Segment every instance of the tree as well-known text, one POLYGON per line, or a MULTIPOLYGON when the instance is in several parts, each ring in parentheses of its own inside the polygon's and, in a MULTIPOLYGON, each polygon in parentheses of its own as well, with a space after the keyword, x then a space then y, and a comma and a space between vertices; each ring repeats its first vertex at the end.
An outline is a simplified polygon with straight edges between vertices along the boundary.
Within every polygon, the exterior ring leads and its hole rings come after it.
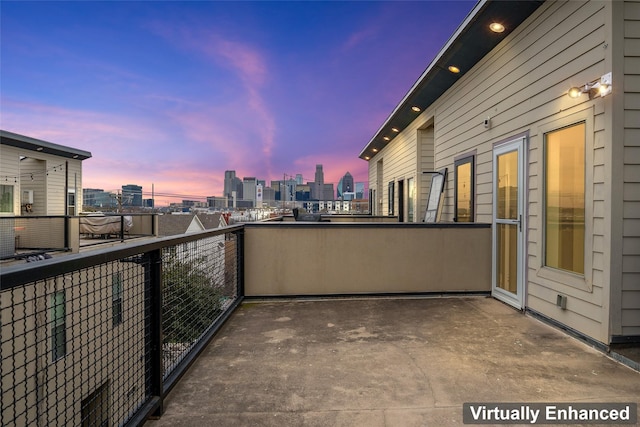
POLYGON ((163 343, 190 343, 198 339, 210 326, 220 313, 222 295, 207 273, 198 267, 198 260, 182 260, 175 253, 163 267, 163 330, 164 336, 163 343))

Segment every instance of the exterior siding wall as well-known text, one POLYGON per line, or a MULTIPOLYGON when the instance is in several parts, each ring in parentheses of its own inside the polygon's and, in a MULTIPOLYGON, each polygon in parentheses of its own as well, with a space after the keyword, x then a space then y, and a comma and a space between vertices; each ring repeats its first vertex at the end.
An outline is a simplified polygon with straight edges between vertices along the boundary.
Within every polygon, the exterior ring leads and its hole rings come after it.
POLYGON ((434 164, 434 129, 432 125, 424 129, 418 129, 417 133, 418 141, 418 152, 419 166, 417 172, 419 176, 417 181, 418 185, 416 193, 417 200, 416 204, 417 208, 417 222, 423 222, 427 206, 427 202, 430 190, 432 175, 423 173, 423 171, 432 171, 435 169, 434 164))
MULTIPOLYGON (((476 222, 491 223, 493 213, 493 149, 495 144, 526 134, 527 169, 525 174, 528 187, 525 210, 527 216, 525 305, 586 335, 609 344, 610 334, 609 300, 612 296, 610 259, 612 216, 610 207, 613 198, 607 188, 611 181, 611 97, 589 99, 586 95, 574 100, 565 94, 570 87, 582 85, 612 71, 608 56, 614 48, 606 36, 611 30, 608 2, 582 2, 547 2, 465 75, 381 152, 385 163, 385 184, 395 176, 408 172, 411 162, 407 151, 416 150, 415 145, 407 144, 409 137, 421 125, 433 119, 435 140, 434 169, 448 168, 442 221, 453 221, 454 158, 466 153, 476 151, 476 222), (543 147, 544 133, 579 122, 586 123, 585 250, 585 271, 584 278, 543 267, 543 147), (566 311, 555 306, 558 293, 568 297, 566 311), (487 129, 482 122, 489 117, 492 125, 487 129), (394 162, 398 164, 392 169, 386 169, 394 162)), ((637 314, 640 268, 640 147, 637 142, 640 138, 640 93, 634 110, 626 109, 626 123, 624 221, 625 263, 623 284, 626 300, 622 320, 626 334, 637 330, 637 314)), ((637 70, 640 40, 626 41, 627 51, 626 67, 637 70)), ((640 37, 639 22, 629 23, 629 17, 624 27, 636 37, 640 37)), ((422 210, 428 191, 421 190, 419 205, 422 210)), ((640 75, 633 74, 634 90, 640 88, 640 75)), ((627 8, 638 9, 637 2, 627 8)), ((625 86, 631 85, 627 76, 625 86)))
MULTIPOLYGON (((25 158, 20 161, 21 191, 29 190, 33 191, 33 209, 30 215, 47 215, 46 192, 46 182, 47 176, 46 171, 45 162, 30 158, 25 158)), ((21 215, 26 215, 27 213, 23 206, 21 201, 21 215)))
POLYGON ((640 335, 640 1, 625 1, 624 6, 624 117, 623 218, 622 279, 622 296, 621 331, 622 335, 640 335))
MULTIPOLYGON (((426 126, 428 120, 416 120, 388 143, 386 147, 369 161, 369 182, 374 183, 377 190, 376 196, 378 201, 382 198, 382 210, 377 213, 381 215, 388 215, 388 188, 389 182, 394 181, 394 215, 398 217, 398 191, 397 184, 399 180, 405 180, 405 193, 407 190, 407 180, 412 177, 416 185, 416 204, 414 214, 414 222, 421 222, 424 216, 431 177, 427 174, 423 174, 422 170, 433 170, 433 127, 426 126), (382 159, 382 177, 379 176, 378 163, 382 159)), ((405 194, 405 211, 407 207, 407 199, 405 194)))
POLYGON ((20 211, 20 190, 19 177, 20 173, 19 156, 19 151, 13 147, 0 144, 0 170, 2 175, 0 176, 2 185, 8 185, 13 186, 13 213, 4 213, 0 214, 5 216, 18 215, 20 211))
POLYGON ((82 210, 82 161, 60 157, 54 155, 16 148, 8 145, 0 144, 0 153, 3 182, 7 178, 7 182, 11 181, 14 186, 14 215, 21 215, 26 214, 21 205, 21 190, 34 189, 34 212, 30 215, 66 215, 65 204, 66 200, 65 189, 65 180, 68 175, 68 186, 70 190, 76 189, 76 214, 82 210), (64 169, 68 166, 68 172, 64 169), (30 178, 33 173, 33 180, 30 178))
MULTIPOLYGON (((608 342, 608 315, 603 298, 603 289, 608 289, 608 279, 603 272, 605 247, 603 236, 609 227, 603 206, 611 202, 604 190, 605 172, 605 142, 610 138, 604 127, 604 98, 589 99, 585 95, 577 100, 566 96, 567 88, 593 80, 608 72, 604 66, 605 18, 604 2, 550 2, 544 5, 458 82, 437 104, 435 119, 436 141, 436 168, 448 167, 452 170, 455 156, 477 149, 476 196, 477 222, 492 222, 493 158, 493 144, 528 132, 528 188, 526 210, 528 214, 526 306, 600 341, 608 342), (586 216, 594 219, 586 225, 585 284, 572 285, 573 279, 560 272, 553 272, 552 276, 545 275, 542 257, 542 150, 545 132, 570 124, 572 114, 577 122, 584 120, 587 124, 586 216), (560 310, 555 304, 558 293, 568 297, 567 310, 560 310), (491 120, 490 129, 484 129, 483 122, 488 116, 491 120)), ((453 173, 447 182, 443 220, 453 220, 453 173)))

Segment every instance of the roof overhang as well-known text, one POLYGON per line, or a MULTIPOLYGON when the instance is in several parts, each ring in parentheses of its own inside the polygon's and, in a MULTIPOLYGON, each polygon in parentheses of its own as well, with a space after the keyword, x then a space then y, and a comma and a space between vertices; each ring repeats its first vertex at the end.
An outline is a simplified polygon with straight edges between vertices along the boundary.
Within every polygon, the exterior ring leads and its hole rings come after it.
POLYGON ((381 150, 400 132, 416 119, 418 115, 444 94, 452 86, 536 10, 545 0, 527 1, 482 0, 477 3, 427 68, 392 112, 358 156, 365 160, 371 159, 381 150), (493 22, 502 23, 505 31, 498 33, 491 31, 490 26, 493 22), (450 71, 449 66, 455 66, 461 71, 457 74, 450 71), (417 112, 413 107, 419 107, 417 112))
POLYGON ((2 144, 40 153, 45 153, 61 157, 80 160, 85 160, 93 156, 90 152, 69 147, 25 136, 2 130, 0 130, 0 140, 2 144))

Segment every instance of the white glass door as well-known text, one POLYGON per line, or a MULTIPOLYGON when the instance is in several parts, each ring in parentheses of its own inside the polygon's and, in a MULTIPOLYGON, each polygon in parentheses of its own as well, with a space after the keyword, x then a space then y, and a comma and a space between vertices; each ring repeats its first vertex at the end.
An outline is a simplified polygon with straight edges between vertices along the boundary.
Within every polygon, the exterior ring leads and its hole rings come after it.
POLYGON ((500 145, 494 148, 493 162, 493 264, 493 279, 492 292, 493 296, 518 308, 523 308, 524 278, 523 274, 524 264, 524 232, 525 227, 523 211, 524 205, 524 139, 520 138, 511 142, 500 145))

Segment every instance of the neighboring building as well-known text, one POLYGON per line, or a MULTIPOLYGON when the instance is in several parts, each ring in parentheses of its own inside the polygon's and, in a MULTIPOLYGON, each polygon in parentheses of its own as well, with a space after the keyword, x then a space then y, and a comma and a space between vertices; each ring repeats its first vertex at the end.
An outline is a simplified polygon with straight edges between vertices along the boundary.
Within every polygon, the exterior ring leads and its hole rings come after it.
POLYGON ((132 184, 122 185, 122 205, 128 207, 143 207, 142 186, 132 184))
POLYGON ((529 1, 480 1, 359 155, 369 163, 369 186, 376 215, 394 213, 403 221, 421 222, 428 203, 431 177, 445 177, 440 220, 491 223, 493 227, 493 296, 602 344, 640 341, 640 114, 637 99, 640 88, 639 36, 640 32, 640 3, 632 1, 587 2, 529 1))
POLYGON ((25 215, 76 215, 82 211, 83 200, 82 189, 82 161, 92 157, 90 152, 68 147, 2 130, 0 132, 0 215, 16 216, 25 215))

